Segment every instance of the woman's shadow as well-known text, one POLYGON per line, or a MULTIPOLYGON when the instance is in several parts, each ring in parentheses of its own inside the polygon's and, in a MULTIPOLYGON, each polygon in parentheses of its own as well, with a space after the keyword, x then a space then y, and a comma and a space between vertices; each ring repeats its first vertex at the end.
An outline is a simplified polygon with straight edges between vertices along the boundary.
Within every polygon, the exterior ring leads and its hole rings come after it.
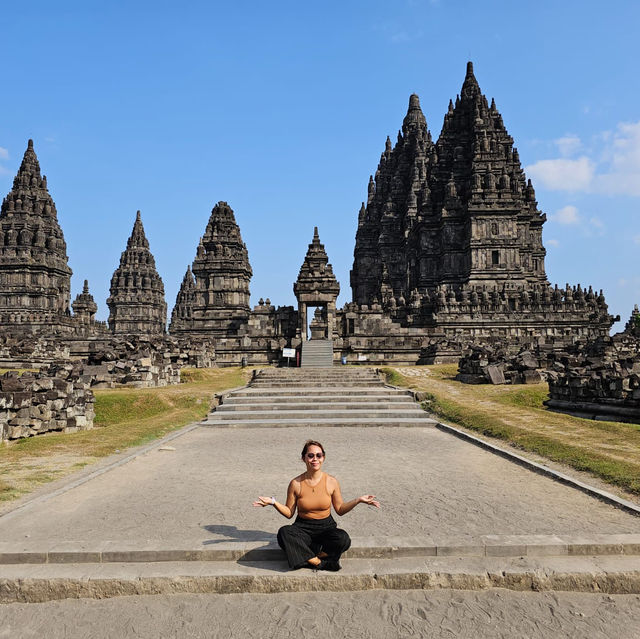
POLYGON ((245 542, 256 541, 267 541, 277 545, 276 540, 276 534, 258 530, 253 530, 239 529, 235 526, 229 525, 206 525, 202 528, 213 534, 226 537, 222 539, 213 539, 202 542, 205 545, 209 545, 228 542, 229 541, 245 542))
POLYGON ((248 542, 263 541, 268 543, 259 547, 246 550, 236 561, 246 565, 251 565, 264 567, 264 562, 269 561, 269 569, 278 572, 287 572, 287 565, 284 556, 277 543, 277 538, 275 534, 259 530, 253 530, 239 529, 235 526, 229 525, 206 525, 202 527, 212 534, 224 536, 225 538, 202 541, 203 545, 213 545, 231 541, 236 542, 248 542))

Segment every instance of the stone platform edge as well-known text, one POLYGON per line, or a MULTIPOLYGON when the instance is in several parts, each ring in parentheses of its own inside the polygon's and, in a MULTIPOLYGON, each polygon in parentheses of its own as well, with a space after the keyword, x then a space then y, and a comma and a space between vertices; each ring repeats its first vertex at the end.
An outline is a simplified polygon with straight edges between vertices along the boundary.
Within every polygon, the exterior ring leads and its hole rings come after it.
MULTIPOLYGON (((430 539, 406 538, 354 538, 351 549, 343 555, 348 559, 384 559, 436 557, 553 557, 605 556, 609 555, 640 556, 640 534, 587 535, 486 535, 474 540, 450 540, 439 542, 430 539)), ((284 555, 275 542, 224 542, 216 543, 217 548, 206 548, 207 542, 189 547, 169 548, 158 543, 135 547, 117 542, 103 542, 89 548, 77 542, 61 542, 41 551, 25 549, 19 550, 10 542, 0 542, 0 565, 21 564, 133 563, 178 562, 255 562, 284 561, 284 555)))

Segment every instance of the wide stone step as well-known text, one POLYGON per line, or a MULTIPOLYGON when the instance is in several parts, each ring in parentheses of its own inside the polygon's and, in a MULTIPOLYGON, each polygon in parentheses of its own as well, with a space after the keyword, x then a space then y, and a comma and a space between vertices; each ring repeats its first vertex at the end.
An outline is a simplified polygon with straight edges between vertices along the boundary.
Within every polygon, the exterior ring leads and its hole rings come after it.
POLYGON ((0 603, 41 602, 70 598, 102 598, 130 595, 163 595, 179 593, 215 593, 219 594, 336 591, 431 589, 481 590, 497 588, 534 592, 548 591, 598 592, 612 594, 640 594, 640 557, 600 555, 591 557, 417 557, 344 560, 342 571, 335 573, 304 569, 289 571, 284 561, 220 562, 155 562, 140 563, 3 565, 0 603))
MULTIPOLYGON (((464 535, 451 538, 394 536, 376 537, 353 537, 350 549, 342 555, 343 559, 367 559, 421 557, 520 557, 564 556, 569 557, 608 555, 640 556, 640 534, 561 534, 555 535, 535 534, 507 535, 493 534, 476 537, 464 535)), ((272 540, 246 541, 219 540, 215 545, 205 545, 200 541, 171 546, 161 541, 148 542, 140 547, 126 543, 113 541, 91 542, 70 541, 62 542, 53 539, 40 549, 25 550, 28 544, 18 545, 14 542, 0 542, 0 566, 19 564, 76 564, 80 563, 163 562, 282 561, 285 555, 276 542, 276 534, 266 534, 272 540)))
POLYGON ((409 418, 418 419, 427 418, 426 413, 419 408, 391 409, 384 409, 378 408, 374 410, 361 408, 342 410, 331 408, 296 410, 285 408, 286 409, 263 410, 247 410, 223 411, 217 410, 208 418, 214 420, 256 420, 277 418, 278 419, 295 419, 311 417, 320 419, 361 418, 375 419, 379 417, 390 418, 409 418))
POLYGON ((307 386, 303 386, 294 388, 252 387, 234 392, 228 397, 281 397, 285 398, 294 397, 324 397, 347 396, 357 396, 361 397, 378 396, 384 392, 387 397, 408 396, 406 391, 384 388, 341 388, 337 391, 336 389, 329 389, 307 386))
MULTIPOLYGON (((311 411, 318 410, 318 404, 313 402, 288 402, 284 404, 275 402, 271 403, 244 403, 238 404, 226 401, 216 408, 216 412, 267 411, 311 411)), ((416 410, 415 404, 408 402, 384 402, 376 403, 355 401, 355 397, 353 402, 342 402, 326 401, 322 404, 324 410, 341 411, 375 411, 373 412, 400 410, 416 410)))
POLYGON ((213 412, 208 418, 201 422, 199 426, 222 428, 267 428, 302 427, 309 428, 332 427, 350 427, 354 426, 371 427, 381 426, 388 427, 434 427, 438 422, 427 417, 400 418, 396 417, 364 417, 354 418, 350 417, 332 418, 321 418, 311 412, 307 418, 295 418, 224 420, 216 418, 213 412))
MULTIPOLYGON (((217 408, 217 411, 224 407, 259 406, 264 407, 307 408, 311 409, 317 407, 317 401, 310 397, 302 396, 278 397, 273 398, 265 397, 229 397, 225 399, 222 405, 217 408)), ((375 407, 376 404, 385 403, 395 406, 413 404, 413 400, 409 397, 368 396, 364 398, 355 396, 340 396, 324 397, 321 401, 334 408, 368 406, 375 407)))
MULTIPOLYGON (((257 381, 252 383, 252 387, 258 387, 281 388, 289 387, 294 388, 303 388, 308 386, 308 381, 303 380, 297 381, 283 381, 263 382, 257 381)), ((323 387, 330 388, 339 388, 347 385, 344 381, 322 381, 318 384, 323 387)), ((364 388, 374 386, 374 382, 362 381, 354 381, 348 383, 349 387, 364 388)), ((319 380, 313 380, 315 384, 319 380)), ((383 385, 380 381, 381 388, 383 385)))

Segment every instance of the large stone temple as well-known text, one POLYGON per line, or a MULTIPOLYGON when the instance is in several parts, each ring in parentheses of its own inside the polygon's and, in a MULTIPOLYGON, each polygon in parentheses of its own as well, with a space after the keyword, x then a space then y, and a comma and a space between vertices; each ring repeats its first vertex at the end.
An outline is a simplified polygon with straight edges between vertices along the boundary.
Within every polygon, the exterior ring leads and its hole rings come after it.
MULTIPOLYGON (((171 315, 169 333, 187 342, 208 339, 218 364, 260 364, 281 362, 283 347, 303 349, 306 342, 325 342, 332 360, 408 363, 456 360, 464 346, 492 339, 516 346, 534 344, 557 349, 573 342, 607 335, 613 322, 602 293, 580 285, 551 286, 546 276, 542 229, 546 217, 538 208, 532 183, 525 177, 517 151, 494 101, 483 96, 469 62, 459 97, 450 102, 439 138, 434 142, 416 94, 409 96, 409 107, 394 145, 388 137, 375 174, 369 178, 367 201, 360 207, 351 275, 352 301, 340 309, 335 305, 340 288, 316 228, 294 289, 299 307, 275 306, 267 298, 251 308, 249 302, 252 267, 233 210, 225 201, 216 204, 184 278, 171 315)), ((163 286, 139 214, 111 282, 108 325, 95 321, 96 305, 86 285, 70 309, 70 276, 63 233, 30 140, 12 189, 3 201, 0 217, 0 324, 5 332, 18 330, 83 342, 70 349, 79 354, 107 335, 165 335, 166 309, 163 286)))

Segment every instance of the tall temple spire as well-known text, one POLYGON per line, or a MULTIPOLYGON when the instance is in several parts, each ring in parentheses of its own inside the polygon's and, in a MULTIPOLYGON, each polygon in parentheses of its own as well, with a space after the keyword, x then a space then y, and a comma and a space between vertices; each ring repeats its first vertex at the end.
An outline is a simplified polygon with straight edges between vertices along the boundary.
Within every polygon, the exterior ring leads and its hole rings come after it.
POLYGON ((508 281, 510 286, 547 286, 541 232, 545 216, 537 210, 533 188, 528 186, 515 148, 494 101, 490 105, 482 93, 474 73, 473 64, 469 61, 459 98, 449 102, 441 133, 435 145, 431 143, 417 95, 410 95, 408 111, 403 123, 404 136, 392 150, 386 150, 376 171, 375 188, 369 187, 369 196, 365 214, 360 213, 351 276, 354 302, 370 305, 374 300, 391 297, 408 299, 412 291, 433 291, 440 285, 475 286, 508 281))
POLYGON ((55 329, 56 317, 63 317, 69 314, 71 270, 68 265, 65 240, 57 219, 56 206, 48 190, 46 177, 41 176, 40 167, 34 148, 33 141, 29 140, 28 145, 10 191, 4 199, 0 211, 0 324, 14 324, 21 321, 22 314, 30 314, 30 324, 45 329, 55 329))
POLYGON ((408 109, 402 123, 402 133, 393 149, 389 137, 375 175, 375 182, 370 180, 366 210, 360 213, 351 279, 353 301, 363 304, 371 304, 374 299, 381 299, 383 267, 387 270, 389 283, 395 294, 399 296, 407 293, 407 254, 401 250, 407 238, 421 217, 428 216, 431 206, 428 188, 424 188, 430 171, 433 151, 433 143, 417 94, 411 94, 408 109))
POLYGON ((172 312, 170 326, 170 333, 175 333, 190 328, 190 321, 193 316, 193 308, 195 300, 195 281, 190 266, 188 266, 178 293, 176 297, 176 301, 172 312))
MULTIPOLYGON (((230 335, 236 333, 248 321, 250 310, 249 299, 250 295, 249 286, 252 273, 246 246, 243 240, 233 211, 227 202, 220 201, 213 208, 204 235, 200 241, 192 268, 193 277, 195 277, 191 317, 174 323, 172 318, 171 332, 177 334, 184 332, 197 332, 216 335, 230 335)), ((174 313, 178 319, 182 311, 174 308, 174 313)), ((184 302, 177 299, 176 304, 184 302)))
POLYGON ((108 323, 110 328, 115 334, 162 334, 166 331, 167 307, 164 296, 164 285, 157 271, 154 258, 150 250, 141 219, 139 210, 125 250, 121 255, 119 267, 114 271, 111 281, 110 296, 106 301, 110 311, 108 323))

